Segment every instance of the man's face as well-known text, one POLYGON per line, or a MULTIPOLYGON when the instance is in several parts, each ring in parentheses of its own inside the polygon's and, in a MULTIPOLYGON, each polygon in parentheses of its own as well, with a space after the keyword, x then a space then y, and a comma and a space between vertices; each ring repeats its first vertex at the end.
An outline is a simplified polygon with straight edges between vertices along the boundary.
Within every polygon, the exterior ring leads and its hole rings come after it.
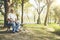
POLYGON ((15 11, 11 10, 11 14, 12 13, 15 11))

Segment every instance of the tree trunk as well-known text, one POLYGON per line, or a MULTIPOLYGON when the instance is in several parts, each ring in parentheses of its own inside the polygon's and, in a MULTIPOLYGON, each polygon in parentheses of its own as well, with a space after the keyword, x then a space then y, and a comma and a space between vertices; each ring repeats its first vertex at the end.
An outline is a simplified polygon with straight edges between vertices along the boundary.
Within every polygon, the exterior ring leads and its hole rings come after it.
POLYGON ((47 24, 47 20, 49 11, 49 7, 50 7, 49 3, 47 3, 47 11, 44 23, 45 27, 47 24))
POLYGON ((38 24, 42 23, 40 21, 40 13, 38 13, 39 15, 38 14, 37 24, 38 24))
POLYGON ((56 15, 55 13, 54 19, 55 19, 54 23, 58 22, 57 21, 56 15))
POLYGON ((22 10, 21 21, 21 26, 23 26, 23 12, 24 0, 22 0, 22 10))
POLYGON ((8 1, 9 2, 11 1, 8 0, 4 0, 4 6, 5 10, 4 19, 4 28, 6 26, 7 22, 7 15, 9 11, 8 1))
POLYGON ((56 17, 53 19, 55 19, 54 23, 58 22, 57 21, 56 17))
POLYGON ((29 16, 27 14, 28 21, 30 22, 29 16))
POLYGON ((52 13, 50 11, 50 25, 51 23, 51 19, 52 13))
POLYGON ((49 24, 50 23, 49 20, 50 20, 49 17, 48 15, 48 17, 47 20, 48 18, 47 23, 49 24))
POLYGON ((36 15, 34 13, 34 23, 35 21, 36 18, 35 17, 36 15))
POLYGON ((47 21, 49 12, 50 5, 52 4, 53 0, 46 0, 47 6, 47 11, 44 23, 45 27, 47 25, 47 21))
POLYGON ((60 17, 59 19, 59 27, 60 25, 60 17))
POLYGON ((49 11, 48 15, 48 19, 47 17, 48 21, 47 19, 49 25, 50 23, 51 25, 51 13, 49 11))
POLYGON ((38 8, 37 12, 38 10, 38 15, 37 24, 40 24, 41 23, 40 18, 40 4, 39 2, 38 8))

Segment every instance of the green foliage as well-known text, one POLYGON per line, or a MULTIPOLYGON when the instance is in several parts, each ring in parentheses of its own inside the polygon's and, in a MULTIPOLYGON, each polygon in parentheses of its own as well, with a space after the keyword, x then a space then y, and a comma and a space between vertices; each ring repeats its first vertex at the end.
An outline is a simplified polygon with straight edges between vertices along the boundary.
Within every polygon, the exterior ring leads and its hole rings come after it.
MULTIPOLYGON (((16 4, 21 4, 22 2, 22 0, 13 0, 13 2, 18 3, 16 4)), ((23 3, 30 1, 28 0, 23 0, 25 2, 23 3)))
POLYGON ((55 13, 58 18, 60 18, 60 7, 55 7, 54 10, 55 13))
POLYGON ((31 3, 27 2, 24 4, 24 7, 27 7, 25 8, 33 6, 31 3))
POLYGON ((2 0, 0 0, 0 4, 3 4, 5 2, 2 0))

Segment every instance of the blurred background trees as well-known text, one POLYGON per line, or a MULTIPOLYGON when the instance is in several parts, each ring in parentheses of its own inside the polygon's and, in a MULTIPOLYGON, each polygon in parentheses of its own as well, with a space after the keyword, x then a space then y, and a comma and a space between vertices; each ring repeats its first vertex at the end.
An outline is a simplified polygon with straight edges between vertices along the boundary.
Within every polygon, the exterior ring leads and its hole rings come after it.
POLYGON ((20 19, 21 24, 29 24, 27 23, 32 24, 32 23, 36 24, 34 23, 38 24, 42 24, 46 25, 50 23, 53 23, 60 24, 60 11, 59 13, 60 9, 60 8, 59 4, 60 6, 59 0, 0 0, 0 15, 1 13, 4 17, 4 26, 5 26, 7 22, 6 18, 7 20, 7 14, 8 14, 10 9, 13 8, 14 8, 14 10, 16 14, 18 19, 20 19))

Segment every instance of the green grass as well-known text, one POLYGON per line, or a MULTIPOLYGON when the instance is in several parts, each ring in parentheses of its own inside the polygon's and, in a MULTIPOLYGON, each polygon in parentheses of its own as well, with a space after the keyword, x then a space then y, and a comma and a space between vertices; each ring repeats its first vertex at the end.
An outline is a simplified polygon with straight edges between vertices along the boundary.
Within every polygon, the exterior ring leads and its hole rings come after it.
POLYGON ((49 24, 49 27, 51 27, 55 29, 56 30, 60 30, 60 26, 57 24, 49 24))
POLYGON ((0 20, 0 24, 4 24, 4 20, 0 20))
POLYGON ((2 15, 0 15, 0 25, 4 23, 4 16, 2 15))
MULTIPOLYGON (((59 33, 60 27, 60 26, 59 26, 56 24, 50 24, 47 26, 45 26, 41 24, 25 24, 24 27, 25 29, 30 30, 34 37, 35 37, 35 36, 40 38, 42 40, 60 40, 60 39, 56 38, 57 37, 56 34, 59 35, 60 31, 59 33), (54 33, 51 33, 51 30, 50 32, 46 30, 48 29, 49 30, 48 28, 54 28, 56 30, 52 32, 54 33), (57 34, 57 32, 58 32, 58 33, 57 34)), ((37 39, 38 39, 38 38, 37 37, 37 39)))
MULTIPOLYGON (((8 35, 9 37, 10 35, 10 39, 18 40, 22 39, 20 40, 60 40, 60 36, 56 35, 56 33, 50 33, 52 32, 47 31, 47 28, 54 28, 56 30, 53 32, 57 32, 55 31, 59 28, 60 28, 57 24, 50 24, 47 26, 42 25, 44 24, 24 24, 23 27, 25 30, 25 32, 23 31, 15 35, 16 34, 12 35, 14 34, 8 34, 8 33, 4 35, 4 32, 2 35, 4 36, 1 36, 0 34, 2 40, 3 40, 2 38, 4 38, 4 40, 9 40, 7 39, 9 39, 8 35)), ((59 29, 59 30, 60 30, 60 29, 59 29)))
MULTIPOLYGON (((25 25, 24 26, 24 27, 29 28, 29 27, 32 28, 45 28, 45 27, 43 24, 27 24, 25 25)), ((48 28, 54 28, 56 30, 60 30, 60 26, 57 24, 48 24, 50 25, 46 26, 48 28)))
POLYGON ((42 25, 44 24, 28 24, 24 25, 24 27, 25 29, 29 29, 35 31, 41 31, 41 33, 45 31, 56 32, 60 33, 59 30, 60 32, 60 26, 56 24, 50 24, 47 26, 42 25))
POLYGON ((60 25, 56 24, 49 24, 49 27, 51 27, 55 29, 55 31, 53 33, 60 35, 60 25))

